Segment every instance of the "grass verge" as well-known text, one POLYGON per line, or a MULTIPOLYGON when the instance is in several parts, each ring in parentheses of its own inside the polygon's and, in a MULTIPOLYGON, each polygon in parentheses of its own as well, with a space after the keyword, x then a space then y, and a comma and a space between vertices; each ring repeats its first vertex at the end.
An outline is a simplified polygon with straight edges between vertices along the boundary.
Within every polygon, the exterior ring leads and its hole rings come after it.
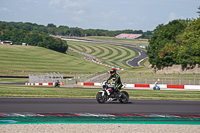
MULTIPOLYGON (((48 86, 34 86, 14 85, 1 85, 0 88, 0 97, 51 97, 70 98, 95 98, 97 93, 101 89, 88 89, 62 88, 56 88, 48 86)), ((146 99, 165 100, 187 100, 200 101, 200 91, 178 91, 172 90, 174 91, 166 90, 157 91, 151 90, 125 90, 129 93, 130 99, 146 99)))

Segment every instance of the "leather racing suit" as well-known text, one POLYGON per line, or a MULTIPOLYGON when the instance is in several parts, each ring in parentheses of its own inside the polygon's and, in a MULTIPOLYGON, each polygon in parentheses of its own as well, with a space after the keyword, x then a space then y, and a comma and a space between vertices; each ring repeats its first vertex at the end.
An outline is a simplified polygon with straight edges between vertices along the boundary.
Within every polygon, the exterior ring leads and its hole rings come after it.
POLYGON ((121 90, 122 84, 120 77, 118 73, 117 73, 113 75, 110 75, 110 76, 107 81, 108 82, 110 82, 112 79, 114 81, 115 85, 114 91, 119 92, 120 88, 121 90))

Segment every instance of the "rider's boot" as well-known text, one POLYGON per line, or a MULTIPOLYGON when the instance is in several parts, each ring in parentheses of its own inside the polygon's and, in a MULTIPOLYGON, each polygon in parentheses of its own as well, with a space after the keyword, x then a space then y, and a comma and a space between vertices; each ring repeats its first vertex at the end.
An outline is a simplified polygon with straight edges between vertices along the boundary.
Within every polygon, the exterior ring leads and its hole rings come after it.
POLYGON ((117 92, 116 90, 117 96, 115 97, 120 98, 122 97, 122 93, 118 90, 117 92))
POLYGON ((122 96, 122 94, 119 90, 118 93, 119 98, 123 97, 122 96))

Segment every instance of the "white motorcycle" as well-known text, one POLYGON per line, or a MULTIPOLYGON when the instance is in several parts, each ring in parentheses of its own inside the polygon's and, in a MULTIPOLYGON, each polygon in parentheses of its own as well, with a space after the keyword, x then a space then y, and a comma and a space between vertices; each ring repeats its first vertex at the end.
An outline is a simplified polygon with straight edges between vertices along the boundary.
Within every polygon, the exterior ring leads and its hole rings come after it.
MULTIPOLYGON (((128 102, 129 98, 129 94, 125 91, 121 91, 121 96, 118 96, 118 93, 114 91, 114 89, 115 85, 113 84, 108 83, 104 80, 102 83, 102 87, 103 87, 101 91, 98 92, 96 96, 96 101, 97 99, 98 103, 105 103, 107 101, 114 101, 119 100, 120 103, 124 103, 124 104, 128 102)), ((122 86, 120 90, 125 88, 126 84, 122 84, 122 86)))
POLYGON ((160 79, 158 79, 154 84, 153 90, 160 90, 160 86, 158 85, 158 81, 160 81, 160 79))

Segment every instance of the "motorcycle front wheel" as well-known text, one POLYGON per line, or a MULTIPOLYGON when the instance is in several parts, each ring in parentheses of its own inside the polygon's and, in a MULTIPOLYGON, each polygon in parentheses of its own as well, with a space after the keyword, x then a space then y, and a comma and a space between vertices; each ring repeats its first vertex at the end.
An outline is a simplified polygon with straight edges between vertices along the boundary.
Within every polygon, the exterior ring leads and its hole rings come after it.
POLYGON ((124 103, 123 104, 127 103, 129 99, 129 94, 125 91, 120 92, 122 93, 121 96, 121 98, 119 98, 120 103, 124 103))
POLYGON ((102 97, 102 92, 98 92, 96 96, 96 99, 98 103, 105 103, 106 101, 106 97, 107 99, 106 95, 103 95, 102 97))

